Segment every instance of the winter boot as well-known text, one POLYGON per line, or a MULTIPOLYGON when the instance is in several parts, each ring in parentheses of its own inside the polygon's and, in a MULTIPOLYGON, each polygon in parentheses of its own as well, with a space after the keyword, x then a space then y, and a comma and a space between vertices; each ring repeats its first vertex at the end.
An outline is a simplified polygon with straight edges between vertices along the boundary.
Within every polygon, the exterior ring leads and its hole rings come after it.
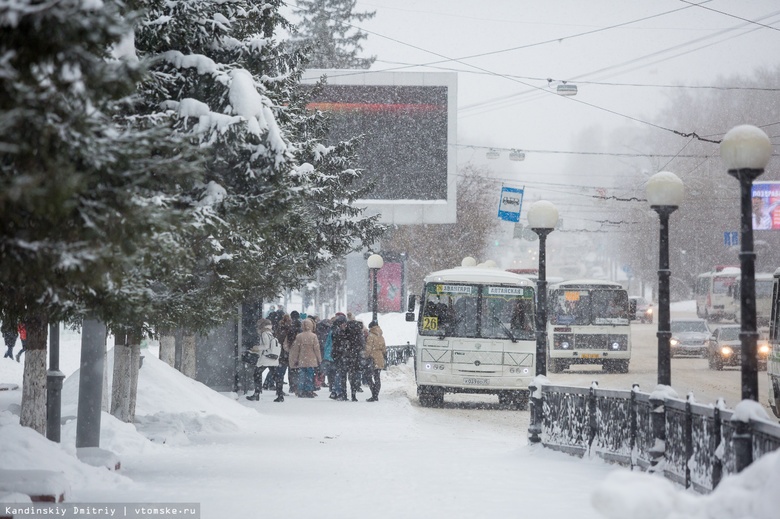
POLYGON ((9 358, 13 359, 14 358, 13 351, 13 346, 9 347, 8 346, 6 353, 5 353, 3 358, 9 358))

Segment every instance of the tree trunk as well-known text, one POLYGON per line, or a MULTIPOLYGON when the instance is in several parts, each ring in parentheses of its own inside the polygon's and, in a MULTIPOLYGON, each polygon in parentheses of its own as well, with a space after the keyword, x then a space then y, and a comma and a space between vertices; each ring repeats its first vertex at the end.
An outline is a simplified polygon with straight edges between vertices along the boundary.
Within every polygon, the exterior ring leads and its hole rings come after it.
POLYGON ((111 414, 123 422, 128 422, 129 413, 130 391, 130 378, 129 374, 130 360, 130 349, 127 344, 127 335, 120 332, 115 332, 113 376, 111 396, 111 414))
POLYGON ((161 332, 160 338, 159 359, 174 368, 175 362, 175 336, 166 332, 161 332))
POLYGON ((142 335, 140 332, 128 334, 130 354, 129 377, 129 384, 128 423, 134 423, 137 398, 138 382, 140 363, 140 354, 142 335))
POLYGON ((46 432, 46 418, 47 344, 48 322, 47 318, 41 314, 30 317, 24 321, 27 333, 27 338, 24 357, 23 386, 20 417, 20 425, 34 429, 44 436, 46 432))
POLYGON ((181 372, 185 375, 191 378, 194 378, 196 374, 196 338, 195 334, 186 331, 183 335, 181 358, 181 372))

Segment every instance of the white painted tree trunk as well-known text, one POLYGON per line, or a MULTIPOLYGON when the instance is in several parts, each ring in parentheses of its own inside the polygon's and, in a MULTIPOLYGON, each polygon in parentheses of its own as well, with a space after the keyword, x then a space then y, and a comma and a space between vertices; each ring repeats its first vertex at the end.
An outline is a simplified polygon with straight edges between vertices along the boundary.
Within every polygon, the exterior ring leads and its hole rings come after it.
POLYGON ((172 335, 162 334, 160 337, 160 344, 159 355, 161 360, 173 368, 175 363, 175 337, 172 335))
POLYGON ((130 382, 130 373, 129 375, 131 349, 126 343, 126 336, 118 333, 115 336, 113 378, 111 396, 111 414, 120 420, 125 422, 129 422, 130 382))
POLYGON ((183 335, 181 354, 181 372, 185 375, 191 378, 194 378, 196 374, 196 335, 185 331, 183 335))
POLYGON ((103 386, 101 407, 101 411, 106 412, 106 413, 110 412, 111 396, 111 388, 109 385, 108 369, 109 363, 107 362, 108 352, 104 352, 103 386))
POLYGON ((135 337, 130 345, 129 386, 128 419, 129 424, 134 422, 137 398, 138 383, 140 364, 140 352, 141 348, 140 343, 140 335, 135 337))
POLYGON ((46 366, 47 354, 47 349, 30 349, 30 339, 28 334, 27 348, 24 355, 23 385, 20 418, 20 425, 29 427, 43 435, 46 433, 46 392, 47 370, 46 366))

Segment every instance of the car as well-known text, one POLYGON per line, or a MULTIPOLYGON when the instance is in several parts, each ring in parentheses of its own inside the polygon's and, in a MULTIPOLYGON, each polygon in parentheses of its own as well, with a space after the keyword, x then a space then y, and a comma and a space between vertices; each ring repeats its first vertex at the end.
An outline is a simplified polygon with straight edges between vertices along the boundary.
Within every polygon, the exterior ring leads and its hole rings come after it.
POLYGON ((643 323, 653 323, 653 316, 654 314, 653 303, 640 296, 630 296, 629 299, 631 303, 631 307, 633 308, 635 303, 635 313, 633 319, 638 320, 643 323))
POLYGON ((707 355, 712 333, 704 319, 673 319, 670 323, 670 328, 672 335, 670 341, 670 352, 672 357, 679 356, 683 356, 706 357, 707 355))
MULTIPOLYGON (((714 330, 707 354, 709 369, 722 370, 724 366, 741 366, 741 340, 740 335, 741 329, 741 325, 726 325, 714 330)), ((768 355, 771 350, 768 339, 768 329, 764 328, 759 331, 759 336, 757 345, 758 367, 761 370, 765 370, 767 366, 768 355)))

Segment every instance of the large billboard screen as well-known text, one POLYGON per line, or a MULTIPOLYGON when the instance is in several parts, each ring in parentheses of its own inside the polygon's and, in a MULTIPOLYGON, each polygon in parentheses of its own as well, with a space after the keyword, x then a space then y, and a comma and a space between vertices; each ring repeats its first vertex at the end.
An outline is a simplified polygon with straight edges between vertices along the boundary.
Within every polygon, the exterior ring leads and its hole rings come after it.
POLYGON ((325 76, 328 84, 310 101, 309 108, 323 111, 329 115, 330 123, 328 139, 329 144, 359 137, 357 167, 363 171, 362 185, 370 188, 366 196, 358 204, 366 206, 368 214, 380 213, 382 222, 400 224, 433 223, 451 223, 455 221, 455 157, 454 146, 456 110, 456 75, 452 73, 414 73, 341 70, 308 70, 304 77, 303 84, 311 84, 325 76))
POLYGON ((754 182, 752 188, 753 226, 753 230, 780 230, 780 182, 776 181, 769 181, 765 182, 754 182))

